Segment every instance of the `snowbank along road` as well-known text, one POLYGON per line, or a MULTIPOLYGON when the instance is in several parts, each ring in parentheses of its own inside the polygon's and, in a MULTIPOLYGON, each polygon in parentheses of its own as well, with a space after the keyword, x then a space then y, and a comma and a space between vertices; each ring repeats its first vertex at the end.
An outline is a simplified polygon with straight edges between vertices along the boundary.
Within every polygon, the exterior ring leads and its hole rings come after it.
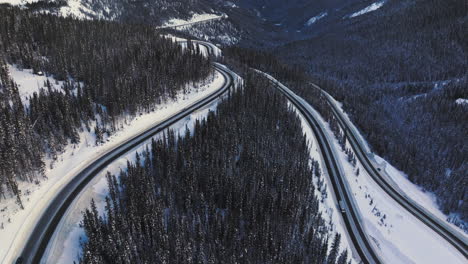
POLYGON ((259 72, 268 78, 282 94, 284 94, 296 107, 306 119, 316 136, 326 165, 326 169, 330 177, 336 197, 338 200, 346 227, 350 237, 362 262, 367 263, 382 263, 377 253, 364 230, 359 212, 345 179, 334 152, 324 130, 314 116, 314 114, 307 107, 306 102, 295 94, 290 90, 268 74, 259 72))
POLYGON ((22 250, 21 255, 17 258, 16 263, 39 263, 54 231, 68 207, 80 192, 90 181, 97 174, 110 163, 136 146, 180 120, 184 118, 196 110, 201 108, 215 100, 226 92, 232 87, 234 78, 233 73, 228 70, 220 64, 214 64, 215 70, 222 74, 225 80, 224 85, 218 90, 207 97, 183 109, 178 113, 154 126, 148 130, 123 143, 100 157, 76 175, 55 197, 50 203, 41 216, 34 229, 31 233, 22 250))

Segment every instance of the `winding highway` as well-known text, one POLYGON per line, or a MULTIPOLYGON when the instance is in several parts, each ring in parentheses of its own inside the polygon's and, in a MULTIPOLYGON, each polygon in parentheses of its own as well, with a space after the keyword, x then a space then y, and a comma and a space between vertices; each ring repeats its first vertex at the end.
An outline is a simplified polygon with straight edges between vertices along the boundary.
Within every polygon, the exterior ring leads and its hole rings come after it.
POLYGON ((282 94, 286 96, 291 103, 297 108, 304 117, 315 134, 320 149, 331 181, 334 192, 342 210, 343 219, 349 235, 360 258, 363 263, 382 263, 382 262, 373 245, 366 234, 359 214, 359 209, 355 203, 351 190, 346 181, 345 176, 340 166, 330 142, 327 133, 317 120, 314 113, 310 110, 309 105, 301 98, 271 76, 262 72, 256 71, 269 79, 282 94))
POLYGON ((417 203, 396 188, 381 171, 374 166, 365 147, 363 142, 360 139, 358 132, 334 102, 334 99, 326 92, 318 86, 314 84, 314 87, 320 90, 324 95, 332 109, 334 115, 347 136, 348 140, 361 163, 368 173, 377 184, 400 205, 433 230, 452 245, 468 259, 468 239, 436 216, 426 210, 417 203))
MULTIPOLYGON (((55 230, 66 211, 76 197, 88 184, 91 180, 109 164, 140 144, 197 110, 209 104, 227 92, 234 83, 234 73, 221 64, 213 63, 215 70, 222 74, 225 80, 223 87, 208 96, 183 109, 178 113, 154 126, 146 131, 126 141, 100 157, 91 163, 74 177, 55 197, 44 211, 28 238, 16 263, 39 263, 55 230)), ((358 207, 353 197, 352 192, 347 182, 328 134, 317 120, 316 113, 311 108, 309 104, 271 76, 265 73, 256 71, 269 79, 274 85, 298 110, 304 117, 313 131, 319 145, 334 192, 342 211, 343 222, 359 257, 363 263, 382 263, 377 250, 364 229, 358 207)), ((460 251, 468 259, 468 253, 467 238, 455 230, 446 223, 430 213, 400 191, 376 168, 356 130, 334 102, 332 97, 318 86, 314 85, 317 89, 321 90, 331 107, 334 115, 345 132, 354 151, 363 166, 376 183, 398 203, 460 251)), ((219 49, 214 45, 205 41, 191 40, 196 44, 205 47, 209 56, 216 56, 220 54, 219 49)))
POLYGON ((43 256, 45 250, 56 228, 67 209, 76 197, 98 173, 102 171, 109 164, 135 147, 184 118, 193 112, 209 104, 224 94, 233 86, 235 77, 233 72, 229 71, 226 67, 218 63, 214 63, 215 70, 222 74, 225 80, 224 84, 221 88, 204 98, 183 109, 178 113, 161 122, 144 132, 126 141, 100 157, 91 163, 74 177, 55 197, 44 211, 25 243, 21 253, 18 257, 16 263, 39 263, 43 256))

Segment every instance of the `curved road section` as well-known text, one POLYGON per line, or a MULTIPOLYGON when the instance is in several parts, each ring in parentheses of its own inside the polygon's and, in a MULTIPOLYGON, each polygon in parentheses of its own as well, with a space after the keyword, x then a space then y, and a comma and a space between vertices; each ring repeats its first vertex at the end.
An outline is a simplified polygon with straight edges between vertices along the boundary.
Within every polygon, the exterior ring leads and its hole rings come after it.
POLYGON ((286 96, 295 106, 305 118, 315 134, 324 159, 325 164, 332 183, 335 194, 339 202, 346 228, 357 251, 362 262, 367 263, 382 263, 377 253, 364 230, 357 206, 354 201, 350 188, 345 180, 345 176, 341 169, 339 163, 335 157, 335 153, 323 127, 319 123, 305 101, 271 76, 265 73, 257 71, 268 78, 282 94, 286 96))
POLYGON ((358 132, 345 116, 343 112, 336 105, 333 98, 326 92, 316 85, 314 84, 315 88, 319 89, 324 95, 332 109, 334 115, 337 119, 344 131, 356 155, 369 174, 377 184, 404 208, 408 211, 447 241, 463 254, 465 258, 468 258, 468 242, 467 238, 451 227, 446 223, 423 208, 417 203, 403 193, 400 193, 374 165, 370 159, 363 142, 361 142, 358 132))
POLYGON ((75 198, 90 181, 95 176, 113 161, 158 133, 164 130, 196 110, 202 108, 215 100, 229 90, 233 83, 234 78, 233 73, 223 66, 219 64, 214 64, 215 70, 221 73, 225 80, 224 86, 207 97, 196 102, 190 106, 183 109, 178 113, 154 126, 148 130, 128 140, 119 146, 108 152, 93 162, 79 173, 58 193, 45 210, 30 235, 16 263, 39 263, 49 242, 49 241, 66 210, 75 198))

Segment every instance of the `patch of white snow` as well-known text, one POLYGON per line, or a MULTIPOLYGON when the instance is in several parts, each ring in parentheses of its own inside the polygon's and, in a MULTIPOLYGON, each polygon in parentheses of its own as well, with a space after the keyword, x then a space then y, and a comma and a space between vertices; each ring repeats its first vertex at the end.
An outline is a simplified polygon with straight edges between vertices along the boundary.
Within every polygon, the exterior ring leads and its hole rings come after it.
POLYGON ((353 18, 367 13, 372 12, 382 7, 386 2, 386 0, 382 1, 380 1, 372 4, 361 10, 350 15, 344 18, 353 18))
POLYGON ((323 18, 329 14, 327 12, 323 12, 318 15, 311 18, 306 22, 306 26, 310 26, 315 23, 319 20, 323 18))
POLYGON ((91 9, 85 5, 84 5, 82 0, 68 0, 67 2, 67 6, 61 7, 60 10, 60 14, 65 17, 71 16, 80 19, 92 19, 98 15, 91 9))
POLYGON ((13 80, 18 86, 19 93, 22 101, 25 106, 29 106, 29 101, 34 93, 39 93, 40 89, 45 87, 45 82, 49 81, 53 90, 58 91, 62 91, 63 81, 58 81, 52 77, 38 74, 34 74, 32 69, 21 69, 14 65, 8 65, 8 69, 10 76, 13 80))
POLYGON ((468 106, 468 99, 460 98, 456 100, 455 103, 459 105, 461 105, 468 106))
POLYGON ((176 18, 171 19, 164 24, 160 28, 171 27, 178 26, 176 27, 183 26, 188 26, 192 24, 208 21, 224 18, 226 17, 226 15, 206 14, 194 14, 189 20, 185 20, 176 18))

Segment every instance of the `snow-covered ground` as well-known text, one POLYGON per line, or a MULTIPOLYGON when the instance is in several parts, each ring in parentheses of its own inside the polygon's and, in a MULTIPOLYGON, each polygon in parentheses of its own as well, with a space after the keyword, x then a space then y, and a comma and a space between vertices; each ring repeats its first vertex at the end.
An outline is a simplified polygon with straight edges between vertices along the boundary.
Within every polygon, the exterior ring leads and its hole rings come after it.
POLYGON ((433 215, 437 217, 446 224, 450 226, 454 230, 468 238, 468 234, 452 223, 447 221, 450 217, 442 212, 437 204, 436 200, 436 196, 432 193, 424 190, 419 186, 413 183, 408 179, 406 174, 399 170, 394 167, 380 156, 374 154, 374 159, 380 169, 381 167, 391 181, 399 190, 418 204, 423 208, 428 211, 433 215))
MULTIPOLYGON (((59 8, 59 15, 66 17, 71 16, 80 19, 89 19, 98 18, 102 17, 91 9, 85 4, 80 0, 67 0, 67 5, 59 8)), ((0 4, 3 3, 7 3, 13 5, 22 6, 29 3, 35 3, 40 1, 38 0, 0 0, 0 4)))
POLYGON ((70 16, 81 19, 92 19, 95 17, 100 17, 98 14, 84 4, 83 5, 83 1, 79 0, 68 0, 67 3, 69 5, 60 8, 60 15, 66 17, 70 16))
POLYGON ((468 99, 460 98, 455 101, 456 103, 456 104, 462 105, 466 105, 464 106, 468 105, 468 99))
POLYGON ((305 25, 308 26, 310 26, 315 23, 319 20, 323 18, 329 14, 327 12, 323 12, 318 15, 311 18, 307 21, 305 25))
POLYGON ((386 2, 386 0, 384 0, 382 1, 376 2, 359 11, 356 12, 348 16, 343 17, 345 18, 353 18, 367 13, 372 12, 382 7, 386 2))
POLYGON ((39 2, 41 0, 0 0, 0 4, 7 3, 5 4, 18 5, 23 5, 33 3, 39 2))
MULTIPOLYGON (((340 151, 339 156, 343 165, 347 180, 350 185, 362 215, 365 220, 365 227, 369 235, 380 250, 381 256, 386 263, 456 263, 465 263, 466 259, 454 248, 450 244, 428 227, 421 222, 399 205, 378 186, 368 174, 358 160, 356 167, 353 167, 347 160, 347 156, 344 152, 340 151), (356 176, 357 169, 359 169, 359 176, 356 176)), ((336 138, 333 140, 336 150, 340 148, 336 138)), ((346 148, 351 148, 348 142, 346 148)), ((329 128, 329 133, 332 133, 329 128)))
POLYGON ((40 89, 45 87, 46 81, 49 81, 51 85, 53 90, 59 91, 63 91, 62 87, 64 82, 55 80, 54 78, 43 75, 34 74, 32 69, 19 69, 17 66, 8 64, 8 68, 10 76, 17 83, 20 96, 22 101, 25 106, 29 106, 29 101, 34 93, 39 93, 40 89))
POLYGON ((352 129, 357 132, 358 140, 364 145, 369 156, 376 167, 381 168, 381 172, 386 174, 387 178, 395 187, 412 200, 419 204, 423 208, 450 226, 455 230, 467 237, 468 237, 468 234, 452 223, 446 221, 450 217, 443 213, 437 204, 435 195, 432 193, 424 190, 419 186, 410 181, 405 173, 393 167, 390 163, 374 153, 371 152, 367 142, 359 132, 359 131, 350 120, 348 115, 343 111, 342 104, 330 96, 332 101, 343 114, 348 124, 352 124, 352 129))
MULTIPOLYGON (((152 113, 143 113, 135 118, 127 118, 119 123, 120 130, 106 139, 106 143, 96 146, 94 134, 88 132, 85 128, 80 134, 80 143, 75 145, 68 145, 56 161, 46 158, 46 179, 37 184, 21 183, 19 187, 24 195, 23 200, 24 210, 20 210, 12 198, 0 201, 0 254, 0 263, 12 263, 32 229, 37 219, 57 192, 83 168, 93 160, 130 138, 142 132, 186 107, 214 92, 223 85, 224 79, 221 74, 217 73, 201 87, 194 87, 189 94, 180 93, 175 101, 168 102, 159 106, 152 113)), ((20 79, 13 79, 19 83, 25 82, 20 79)))
POLYGON ((169 20, 161 26, 161 28, 178 26, 188 26, 192 24, 199 23, 212 20, 224 18, 225 16, 226 15, 208 14, 195 14, 188 20, 179 19, 177 18, 173 18, 169 20))

